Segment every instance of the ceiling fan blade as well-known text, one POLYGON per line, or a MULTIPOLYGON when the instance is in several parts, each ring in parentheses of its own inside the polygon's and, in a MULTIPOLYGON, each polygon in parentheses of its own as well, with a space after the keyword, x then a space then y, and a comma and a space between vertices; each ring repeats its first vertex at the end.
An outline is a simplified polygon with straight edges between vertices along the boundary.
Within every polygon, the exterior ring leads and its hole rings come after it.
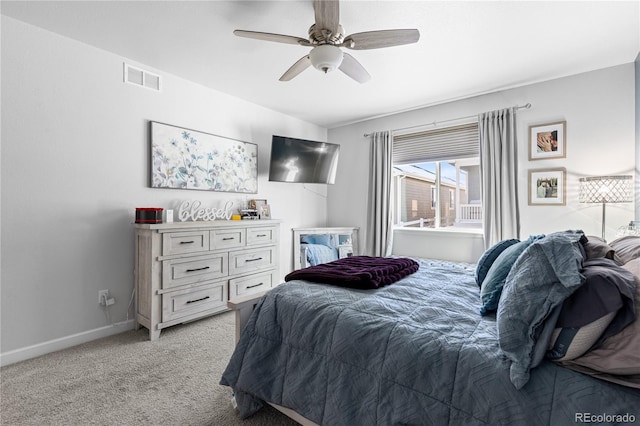
POLYGON ((315 24, 318 29, 324 29, 328 30, 333 34, 337 34, 339 29, 339 4, 338 0, 314 0, 315 24))
POLYGON ((344 53, 342 62, 339 68, 343 72, 350 77, 360 83, 364 83, 370 80, 371 76, 364 68, 354 57, 347 53, 344 53))
POLYGON ((311 64, 308 54, 300 59, 295 63, 280 77, 279 81, 289 81, 298 75, 303 71, 307 69, 311 64))
POLYGON ((352 34, 346 37, 340 46, 356 50, 375 49, 415 43, 419 40, 420 36, 418 29, 395 29, 391 30, 384 30, 364 32, 352 34))
POLYGON ((237 36, 261 40, 283 43, 300 45, 305 46, 310 46, 311 44, 308 40, 299 37, 279 34, 252 31, 240 30, 234 30, 234 34, 237 36))

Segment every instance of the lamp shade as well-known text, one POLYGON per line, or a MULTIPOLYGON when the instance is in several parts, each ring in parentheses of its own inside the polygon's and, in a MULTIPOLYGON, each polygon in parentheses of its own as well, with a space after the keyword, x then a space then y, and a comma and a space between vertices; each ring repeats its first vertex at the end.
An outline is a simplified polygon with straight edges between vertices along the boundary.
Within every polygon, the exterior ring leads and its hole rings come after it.
POLYGON ((326 73, 337 68, 341 65, 343 58, 343 53, 341 49, 335 46, 327 44, 314 47, 309 54, 309 58, 313 66, 317 69, 326 73))
POLYGON ((585 203, 614 203, 629 202, 633 201, 632 175, 620 175, 618 176, 600 176, 580 178, 579 201, 585 203))

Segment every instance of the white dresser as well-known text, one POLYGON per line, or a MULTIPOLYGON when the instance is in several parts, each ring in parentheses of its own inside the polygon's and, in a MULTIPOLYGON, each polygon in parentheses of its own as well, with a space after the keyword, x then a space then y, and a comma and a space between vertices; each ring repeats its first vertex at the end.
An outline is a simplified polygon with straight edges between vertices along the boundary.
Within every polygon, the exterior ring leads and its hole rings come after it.
POLYGON ((278 220, 255 220, 251 221, 223 221, 150 224, 136 224, 135 252, 136 319, 138 324, 148 328, 151 341, 159 338, 162 329, 170 326, 228 310, 227 303, 229 298, 266 290, 278 284, 279 276, 279 243, 280 225, 278 220))

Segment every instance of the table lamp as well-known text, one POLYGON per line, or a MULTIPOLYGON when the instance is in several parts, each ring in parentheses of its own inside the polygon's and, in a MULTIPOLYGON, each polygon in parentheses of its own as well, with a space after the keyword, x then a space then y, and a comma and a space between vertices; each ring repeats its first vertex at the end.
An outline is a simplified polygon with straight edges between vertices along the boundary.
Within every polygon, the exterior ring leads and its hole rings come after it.
POLYGON ((607 203, 614 203, 629 202, 633 201, 632 182, 632 175, 620 175, 618 176, 597 176, 580 178, 579 197, 579 201, 585 203, 602 203, 602 239, 605 240, 605 209, 607 203))

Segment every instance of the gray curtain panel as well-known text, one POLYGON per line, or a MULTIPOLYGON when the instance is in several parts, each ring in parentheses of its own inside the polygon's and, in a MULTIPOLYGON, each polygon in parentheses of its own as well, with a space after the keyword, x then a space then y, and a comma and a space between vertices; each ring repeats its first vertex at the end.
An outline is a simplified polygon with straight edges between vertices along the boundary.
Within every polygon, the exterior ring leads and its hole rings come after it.
POLYGON ((390 131, 374 132, 371 136, 371 144, 368 211, 370 212, 367 223, 367 248, 372 256, 387 256, 391 254, 392 244, 392 216, 391 212, 392 170, 392 137, 390 131))
POLYGON ((485 248, 487 248, 504 239, 519 238, 520 225, 519 220, 517 181, 517 167, 516 107, 504 109, 482 113, 478 117, 479 125, 482 202, 484 211, 483 223, 485 248))

